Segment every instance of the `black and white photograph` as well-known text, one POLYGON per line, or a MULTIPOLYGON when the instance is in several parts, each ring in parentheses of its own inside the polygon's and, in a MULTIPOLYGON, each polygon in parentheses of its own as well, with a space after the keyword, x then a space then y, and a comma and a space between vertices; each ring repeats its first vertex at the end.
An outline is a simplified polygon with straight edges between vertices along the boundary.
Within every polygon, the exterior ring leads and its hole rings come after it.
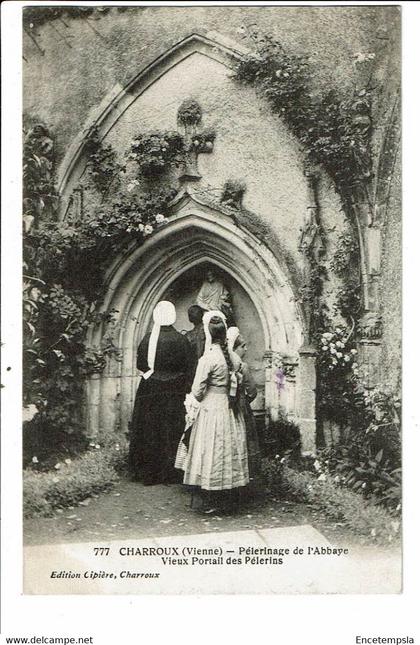
MULTIPOLYGON (((22 533, 22 597, 129 596, 368 596, 404 596, 402 539, 404 535, 402 409, 402 147, 401 142, 402 6, 398 4, 103 3, 38 3, 19 4, 21 56, 21 105, 16 116, 15 150, 22 172, 15 219, 23 219, 14 255, 22 318, 4 329, 4 397, 16 387, 20 424, 4 430, 18 437, 20 491, 15 510, 22 533), (16 354, 10 353, 10 329, 16 334, 16 354)), ((407 629, 399 643, 416 642, 407 629)))
POLYGON ((24 592, 29 594, 86 593, 397 593, 401 587, 401 358, 400 12, 398 7, 133 7, 67 6, 23 8, 23 400, 24 592))

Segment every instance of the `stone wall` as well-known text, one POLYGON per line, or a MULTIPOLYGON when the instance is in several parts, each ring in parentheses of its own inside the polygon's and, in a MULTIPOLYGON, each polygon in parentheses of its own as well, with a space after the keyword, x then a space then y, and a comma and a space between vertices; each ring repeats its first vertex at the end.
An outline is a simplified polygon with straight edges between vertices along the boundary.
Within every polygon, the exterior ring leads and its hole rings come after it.
POLYGON ((234 7, 224 8, 215 6, 210 8, 154 7, 134 8, 120 13, 115 7, 98 19, 65 19, 67 27, 58 20, 36 29, 39 46, 44 52, 43 56, 28 35, 24 34, 24 110, 37 115, 49 122, 56 132, 59 154, 63 155, 68 145, 77 134, 90 112, 117 82, 124 86, 139 70, 153 61, 162 53, 191 33, 204 33, 214 30, 235 41, 242 42, 243 28, 253 24, 266 33, 272 33, 292 51, 310 54, 318 63, 318 78, 314 78, 314 84, 321 83, 327 87, 332 79, 340 85, 348 85, 352 74, 354 53, 375 51, 386 33, 398 28, 399 7, 393 7, 253 7, 234 7))
MULTIPOLYGON (((124 88, 130 80, 174 45, 193 33, 207 34, 226 43, 233 48, 250 45, 245 29, 254 24, 264 33, 273 33, 292 53, 308 53, 316 64, 313 80, 314 91, 334 85, 344 88, 352 85, 355 71, 354 54, 375 52, 371 80, 382 88, 374 108, 374 134, 375 168, 381 153, 386 121, 397 90, 399 59, 399 7, 207 7, 156 7, 130 8, 120 12, 114 7, 107 13, 85 18, 65 18, 64 22, 57 20, 36 28, 34 35, 39 47, 24 33, 24 112, 43 121, 53 130, 59 165, 76 138, 91 120, 93 113, 114 87, 124 88)), ((299 247, 300 232, 308 206, 307 182, 303 169, 303 151, 281 121, 273 116, 268 106, 251 88, 238 86, 231 77, 231 70, 214 56, 195 52, 179 64, 169 69, 144 92, 135 88, 129 108, 121 112, 106 137, 121 157, 136 134, 154 129, 175 129, 177 109, 184 98, 195 97, 203 109, 203 127, 214 127, 216 138, 213 153, 199 157, 199 169, 209 190, 219 192, 227 179, 242 179, 247 186, 243 204, 248 211, 255 212, 268 229, 281 253, 289 258, 296 276, 294 294, 296 300, 304 266, 299 247)), ((397 386, 400 372, 400 189, 396 172, 390 176, 390 192, 382 228, 382 271, 378 278, 380 305, 384 330, 380 380, 397 386)), ((349 229, 339 199, 329 178, 322 174, 319 186, 319 218, 327 233, 325 263, 331 259, 339 234, 349 229)), ((334 302, 337 282, 331 274, 325 290, 330 305, 334 302)), ((73 176, 75 183, 84 169, 80 163, 73 176)))

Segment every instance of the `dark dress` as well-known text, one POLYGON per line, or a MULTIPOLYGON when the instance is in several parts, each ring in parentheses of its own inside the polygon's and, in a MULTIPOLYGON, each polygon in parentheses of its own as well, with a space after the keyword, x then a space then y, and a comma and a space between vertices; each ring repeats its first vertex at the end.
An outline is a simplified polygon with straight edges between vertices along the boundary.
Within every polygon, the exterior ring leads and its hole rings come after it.
POLYGON ((203 324, 201 323, 193 328, 192 330, 188 331, 185 335, 191 346, 192 353, 191 362, 191 368, 193 377, 194 377, 199 359, 200 359, 204 352, 205 344, 205 334, 203 324))
MULTIPOLYGON (((185 418, 184 398, 191 385, 191 348, 186 338, 170 326, 162 326, 157 344, 154 371, 148 380, 142 379, 137 390, 130 431, 129 466, 134 478, 141 481, 146 485, 179 481, 179 472, 175 470, 174 463, 178 444, 184 428, 185 418)), ((147 357, 150 334, 149 332, 140 343, 137 355, 137 368, 144 373, 149 369, 147 357)))

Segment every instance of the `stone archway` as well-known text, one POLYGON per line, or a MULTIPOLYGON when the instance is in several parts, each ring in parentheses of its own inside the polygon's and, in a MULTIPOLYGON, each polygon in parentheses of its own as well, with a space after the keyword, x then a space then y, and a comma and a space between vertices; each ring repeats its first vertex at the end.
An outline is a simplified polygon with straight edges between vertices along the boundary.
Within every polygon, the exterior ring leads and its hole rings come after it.
POLYGON ((211 32, 205 35, 193 33, 176 44, 143 69, 124 86, 117 83, 91 111, 82 128, 69 147, 58 169, 57 176, 57 186, 61 197, 60 204, 61 217, 65 218, 72 201, 72 194, 77 189, 78 183, 86 168, 85 146, 89 133, 96 127, 100 140, 105 139, 121 118, 138 98, 145 93, 162 77, 172 69, 195 54, 198 54, 218 63, 229 70, 247 51, 247 48, 215 32, 211 32))
MULTIPOLYGON (((264 337, 264 365, 265 373, 264 396, 266 417, 275 419, 281 411, 301 425, 304 450, 313 450, 315 442, 315 374, 312 357, 300 352, 304 338, 303 319, 286 270, 270 250, 248 231, 234 223, 231 218, 186 193, 174 204, 170 222, 154 234, 141 246, 130 250, 116 261, 108 273, 104 311, 118 310, 118 343, 122 351, 122 361, 110 360, 105 372, 90 379, 87 392, 88 432, 91 437, 126 430, 131 416, 138 376, 135 363, 137 346, 150 324, 153 308, 174 281, 191 268, 204 262, 209 262, 231 275, 250 297, 259 317, 264 337), (277 384, 280 368, 284 383, 277 384)), ((90 331, 89 343, 99 346, 105 330, 99 326, 90 331)))
POLYGON ((176 280, 171 283, 163 295, 163 300, 169 300, 175 305, 177 316, 174 327, 183 334, 192 327, 188 317, 188 309, 195 302, 201 286, 209 268, 216 272, 219 278, 230 293, 235 320, 247 348, 246 359, 249 369, 257 388, 257 395, 252 404, 254 414, 260 425, 264 421, 265 413, 265 367, 264 363, 265 345, 264 334, 260 318, 252 299, 233 275, 220 267, 205 261, 195 264, 180 275, 176 280))
MULTIPOLYGON (((157 128, 174 127, 177 117, 176 102, 191 96, 203 101, 207 118, 213 114, 218 124, 217 144, 200 171, 211 189, 220 190, 233 168, 249 185, 249 210, 263 215, 263 225, 269 228, 275 240, 282 239, 282 251, 272 251, 259 239, 237 223, 215 204, 199 201, 207 191, 188 193, 195 188, 188 178, 182 177, 181 190, 173 206, 169 224, 157 231, 140 247, 133 246, 116 260, 106 276, 106 292, 103 311, 118 310, 116 344, 121 348, 122 360, 110 359, 104 373, 92 376, 87 386, 87 426, 90 437, 127 430, 139 375, 135 367, 136 348, 141 337, 147 330, 154 305, 180 277, 206 261, 225 271, 250 297, 257 314, 263 338, 264 406, 266 418, 276 418, 281 410, 300 424, 304 450, 312 451, 315 446, 315 372, 313 348, 302 346, 308 335, 298 298, 293 288, 289 268, 293 263, 295 276, 302 271, 302 263, 297 251, 297 230, 308 207, 300 156, 291 135, 284 129, 276 134, 277 150, 289 151, 290 157, 283 153, 279 172, 277 161, 274 169, 267 151, 272 151, 273 124, 271 114, 260 120, 260 107, 257 102, 243 112, 243 100, 237 87, 233 91, 227 73, 243 53, 240 46, 215 34, 191 34, 155 60, 124 87, 117 85, 92 112, 64 158, 58 172, 58 182, 61 199, 61 218, 83 219, 85 206, 83 180, 87 162, 86 139, 94 127, 99 137, 121 153, 126 150, 136 123, 142 123, 147 114, 157 128), (211 75, 210 91, 203 69, 211 75), (261 126, 255 135, 254 126, 256 118, 261 126), (182 78, 191 81, 187 88, 182 82, 182 78), (252 151, 251 156, 245 152, 248 145, 252 151), (238 132, 237 123, 243 124, 238 132)), ((101 325, 89 332, 88 344, 99 347, 106 331, 101 325)))

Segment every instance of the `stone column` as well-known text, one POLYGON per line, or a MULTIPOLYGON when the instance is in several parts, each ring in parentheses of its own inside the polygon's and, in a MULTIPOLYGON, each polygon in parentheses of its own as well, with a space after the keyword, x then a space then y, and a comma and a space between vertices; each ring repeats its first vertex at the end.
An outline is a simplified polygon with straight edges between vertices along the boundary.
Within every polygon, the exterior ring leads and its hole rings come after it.
POLYGON ((377 314, 373 312, 366 312, 359 323, 359 331, 361 335, 358 345, 359 356, 358 356, 360 365, 364 373, 364 380, 368 388, 372 388, 382 381, 382 324, 381 317, 377 314))
POLYGON ((297 419, 296 388, 296 369, 299 363, 298 358, 285 355, 275 351, 267 351, 264 356, 266 371, 266 413, 269 420, 277 421, 280 412, 291 421, 297 419))
POLYGON ((297 423, 301 431, 302 451, 305 454, 314 454, 316 449, 316 351, 311 345, 303 345, 299 351, 299 372, 297 382, 297 423))
POLYGON ((379 281, 381 270, 383 208, 378 206, 372 207, 372 198, 369 192, 369 181, 360 181, 352 186, 352 190, 347 197, 357 230, 359 238, 361 272, 362 284, 362 300, 364 312, 358 324, 359 348, 359 363, 364 371, 367 387, 374 387, 381 379, 381 354, 382 322, 380 312, 379 281))
POLYGON ((87 404, 86 417, 86 426, 88 438, 97 438, 99 431, 99 420, 100 400, 101 374, 92 374, 86 382, 86 398, 87 404))
POLYGON ((69 198, 64 217, 65 221, 70 224, 81 221, 83 221, 84 215, 84 191, 83 186, 78 185, 72 192, 69 198))
POLYGON ((296 421, 297 415, 297 402, 296 379, 296 370, 299 364, 299 359, 289 356, 281 356, 280 368, 284 376, 284 382, 285 386, 283 390, 280 391, 280 404, 285 407, 287 418, 291 421, 296 421))
MULTIPOLYGON (((320 170, 306 161, 304 174, 307 181, 307 207, 303 219, 303 224, 300 230, 299 250, 302 254, 304 258, 304 284, 308 286, 311 284, 311 277, 314 271, 318 270, 321 259, 325 252, 325 247, 320 223, 318 199, 318 187, 320 179, 320 170)), ((303 306, 305 314, 306 323, 304 332, 306 344, 310 344, 314 326, 312 310, 313 303, 310 303, 304 298, 303 306)))
POLYGON ((121 388, 121 376, 110 376, 106 375, 102 377, 99 417, 99 434, 102 440, 108 440, 119 434, 121 427, 120 416, 121 398, 120 394, 121 388))
POLYGON ((278 419, 279 407, 278 393, 273 371, 273 350, 269 350, 265 352, 263 357, 265 369, 265 406, 266 422, 267 426, 270 421, 275 421, 278 419))

